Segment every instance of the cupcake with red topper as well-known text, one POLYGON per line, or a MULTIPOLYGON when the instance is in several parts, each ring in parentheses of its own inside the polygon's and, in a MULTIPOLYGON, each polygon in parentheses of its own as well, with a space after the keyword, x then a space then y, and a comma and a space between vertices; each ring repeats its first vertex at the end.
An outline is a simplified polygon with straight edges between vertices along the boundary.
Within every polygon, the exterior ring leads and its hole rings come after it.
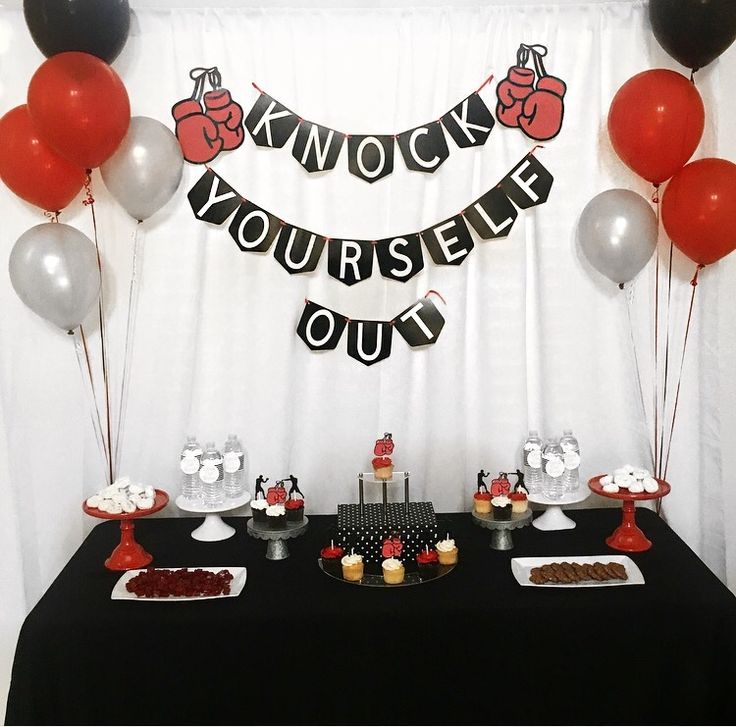
POLYGON ((284 503, 286 511, 286 519, 290 522, 302 522, 304 514, 304 497, 298 487, 298 481, 296 477, 290 474, 289 477, 284 479, 283 482, 288 480, 292 483, 288 494, 288 498, 284 503))
POLYGON ((491 501, 492 497, 484 480, 490 473, 486 473, 482 468, 477 475, 477 490, 474 496, 474 501, 473 506, 476 513, 483 514, 487 514, 491 512, 491 501))
POLYGON ((508 494, 508 497, 511 501, 512 509, 512 513, 522 514, 528 510, 528 492, 524 484, 524 475, 518 468, 516 472, 517 481, 514 486, 513 491, 508 494))
POLYGON ((345 553, 343 548, 335 545, 334 540, 331 540, 330 545, 323 548, 320 553, 323 569, 330 574, 338 577, 342 577, 342 565, 341 560, 345 553))
POLYGON ((374 457, 372 461, 375 480, 390 480, 393 476, 393 462, 390 456, 394 450, 394 443, 392 438, 392 434, 387 432, 382 438, 376 441, 374 448, 374 457))
POLYGON ((424 580, 432 578, 436 576, 438 571, 439 559, 438 552, 434 549, 430 550, 429 546, 425 546, 425 549, 419 553, 416 557, 417 566, 420 579, 424 580))

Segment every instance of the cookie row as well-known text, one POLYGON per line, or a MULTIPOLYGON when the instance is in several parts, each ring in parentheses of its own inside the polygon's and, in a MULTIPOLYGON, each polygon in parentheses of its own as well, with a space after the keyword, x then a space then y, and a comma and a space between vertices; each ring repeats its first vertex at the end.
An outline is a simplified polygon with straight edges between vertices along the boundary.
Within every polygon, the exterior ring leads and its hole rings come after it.
POLYGON ((578 583, 584 581, 628 580, 625 567, 619 563, 611 562, 607 563, 597 562, 590 564, 582 564, 574 562, 555 562, 531 569, 529 579, 533 584, 556 583, 578 583))

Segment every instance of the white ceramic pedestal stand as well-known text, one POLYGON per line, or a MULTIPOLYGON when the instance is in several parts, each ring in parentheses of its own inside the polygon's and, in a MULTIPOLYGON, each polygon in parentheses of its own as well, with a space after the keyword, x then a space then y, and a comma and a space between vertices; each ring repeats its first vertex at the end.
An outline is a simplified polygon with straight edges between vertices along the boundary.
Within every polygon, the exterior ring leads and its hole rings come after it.
POLYGON ((225 503, 218 508, 210 508, 200 504, 193 503, 180 495, 176 499, 175 503, 181 510, 194 513, 205 514, 204 522, 191 533, 192 538, 200 541, 211 542, 224 540, 233 536, 235 532, 234 528, 224 522, 219 513, 230 511, 246 505, 251 499, 250 493, 246 491, 237 498, 226 498, 225 503))
POLYGON ((590 495, 590 490, 581 484, 577 491, 564 494, 562 498, 555 500, 548 499, 540 493, 527 495, 529 503, 548 505, 546 511, 533 520, 532 525, 539 530, 548 531, 572 529, 576 527, 576 523, 564 514, 562 506, 584 501, 590 495))

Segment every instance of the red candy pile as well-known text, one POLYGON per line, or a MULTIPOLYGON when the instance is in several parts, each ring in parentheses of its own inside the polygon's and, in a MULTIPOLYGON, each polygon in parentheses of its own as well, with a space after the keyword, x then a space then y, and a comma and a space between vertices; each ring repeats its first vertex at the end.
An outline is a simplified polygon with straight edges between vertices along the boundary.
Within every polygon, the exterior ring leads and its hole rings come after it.
POLYGON ((149 568, 135 576, 126 583, 126 589, 139 597, 169 597, 173 596, 186 597, 228 595, 233 576, 226 568, 215 573, 199 569, 189 570, 185 568, 176 570, 149 568))

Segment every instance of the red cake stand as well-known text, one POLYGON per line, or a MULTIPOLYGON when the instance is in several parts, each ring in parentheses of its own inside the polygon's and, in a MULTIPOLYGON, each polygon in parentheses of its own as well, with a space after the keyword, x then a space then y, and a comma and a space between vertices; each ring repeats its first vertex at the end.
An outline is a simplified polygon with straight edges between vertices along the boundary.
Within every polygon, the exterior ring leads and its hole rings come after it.
POLYGON ((656 478, 660 489, 654 493, 631 493, 627 490, 622 488, 616 493, 605 492, 600 483, 601 478, 606 475, 600 475, 589 480, 588 485, 593 492, 604 497, 623 501, 623 508, 622 522, 606 540, 607 545, 614 549, 624 552, 641 552, 650 549, 652 545, 651 541, 647 539, 642 530, 635 524, 635 501, 651 500, 666 496, 670 491, 670 486, 666 481, 656 478))
POLYGON ((120 571, 142 568, 148 565, 154 559, 134 538, 134 524, 133 520, 159 511, 165 507, 169 500, 168 494, 162 490, 156 489, 153 507, 145 510, 137 510, 131 513, 111 514, 88 506, 85 501, 82 506, 85 513, 98 518, 120 521, 121 538, 120 542, 105 561, 105 565, 109 570, 120 571))

